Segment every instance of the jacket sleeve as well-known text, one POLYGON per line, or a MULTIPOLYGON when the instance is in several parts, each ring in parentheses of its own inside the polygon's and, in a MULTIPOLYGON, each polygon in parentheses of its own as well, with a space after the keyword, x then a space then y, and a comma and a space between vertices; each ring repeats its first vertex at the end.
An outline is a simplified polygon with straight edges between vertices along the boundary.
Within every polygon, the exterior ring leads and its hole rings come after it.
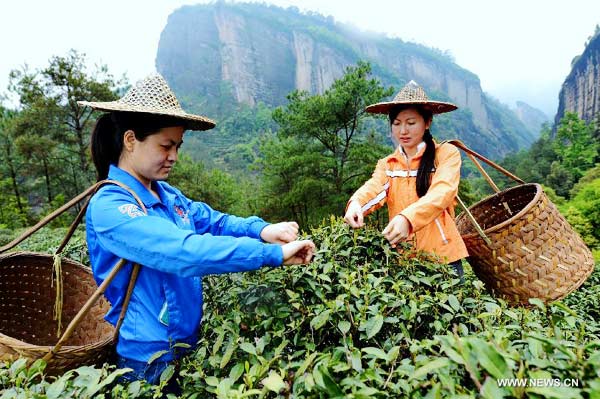
POLYGON ((438 164, 432 178, 430 188, 426 194, 401 212, 410 222, 412 227, 412 232, 417 231, 435 220, 445 209, 453 206, 455 198, 458 192, 458 187, 460 179, 461 157, 458 149, 450 144, 444 144, 438 148, 436 155, 438 164))
POLYGON ((277 266, 283 263, 283 254, 280 245, 262 243, 256 239, 248 237, 216 236, 209 232, 198 234, 190 230, 182 229, 169 220, 158 216, 146 215, 140 210, 135 200, 128 193, 117 187, 106 187, 93 198, 90 204, 90 219, 92 226, 86 227, 95 229, 100 244, 104 249, 120 257, 160 271, 186 276, 196 276, 253 270, 265 265, 277 266))
POLYGON ((260 234, 263 228, 270 224, 256 216, 244 218, 220 212, 213 209, 205 203, 192 201, 184 197, 188 202, 188 206, 190 210, 190 217, 193 221, 197 233, 202 234, 208 233, 217 236, 249 237, 256 239, 261 239, 260 234))
POLYGON ((356 200, 360 203, 364 215, 367 215, 382 207, 387 202, 387 193, 389 186, 389 182, 386 173, 386 163, 385 159, 378 160, 378 162, 371 178, 360 187, 351 197, 346 206, 346 210, 351 201, 356 200))

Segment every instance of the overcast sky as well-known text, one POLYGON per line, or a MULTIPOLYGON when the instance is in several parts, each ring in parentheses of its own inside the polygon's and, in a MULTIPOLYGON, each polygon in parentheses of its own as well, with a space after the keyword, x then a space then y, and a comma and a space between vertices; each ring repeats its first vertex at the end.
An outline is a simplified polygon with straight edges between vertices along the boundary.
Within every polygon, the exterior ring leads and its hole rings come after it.
MULTIPOLYGON (((520 99, 553 117, 556 111, 560 87, 570 70, 570 61, 583 51, 585 42, 600 22, 600 0, 418 0, 414 1, 396 0, 269 0, 264 2, 285 7, 293 5, 303 10, 309 10, 332 16, 338 21, 353 24, 359 29, 383 33, 450 52, 458 64, 479 76, 483 90, 510 106, 520 99)), ((208 1, 168 0, 53 0, 49 1, 9 0, 0 2, 0 93, 5 93, 9 71, 27 64, 32 68, 44 68, 52 55, 65 55, 71 47, 86 54, 89 62, 107 64, 114 76, 125 74, 133 82, 154 71, 154 63, 159 37, 170 13, 182 5, 202 3, 208 1)))

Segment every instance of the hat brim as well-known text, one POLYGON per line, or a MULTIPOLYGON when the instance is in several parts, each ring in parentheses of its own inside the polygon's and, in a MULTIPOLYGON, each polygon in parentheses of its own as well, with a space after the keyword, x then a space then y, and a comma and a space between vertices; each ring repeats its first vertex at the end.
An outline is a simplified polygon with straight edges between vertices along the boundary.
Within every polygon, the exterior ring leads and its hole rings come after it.
POLYGON ((421 107, 430 111, 434 114, 439 114, 453 111, 459 108, 454 104, 446 102, 430 101, 409 101, 397 102, 391 101, 393 102, 383 102, 370 105, 365 108, 365 112, 380 114, 388 114, 391 108, 399 105, 412 106, 412 105, 421 107))
POLYGON ((167 116, 181 119, 184 125, 186 130, 201 131, 212 129, 216 126, 216 123, 212 120, 203 116, 190 114, 183 112, 173 111, 162 109, 157 109, 145 106, 137 106, 121 103, 117 101, 107 102, 97 102, 77 101, 78 104, 84 106, 88 106, 95 110, 104 111, 136 112, 167 116))

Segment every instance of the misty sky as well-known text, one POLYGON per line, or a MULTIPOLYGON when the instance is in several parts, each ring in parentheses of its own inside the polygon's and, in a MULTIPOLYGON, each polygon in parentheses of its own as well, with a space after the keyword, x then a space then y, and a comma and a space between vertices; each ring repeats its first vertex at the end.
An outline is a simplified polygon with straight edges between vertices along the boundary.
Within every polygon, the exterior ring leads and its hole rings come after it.
MULTIPOLYGON (((516 100, 522 100, 554 117, 561 85, 570 70, 571 59, 583 51, 585 42, 600 22, 600 0, 594 0, 451 0, 424 0, 418 1, 390 0, 268 0, 264 2, 285 7, 293 5, 302 10, 310 10, 332 16, 338 21, 351 24, 362 30, 378 32, 451 52, 457 64, 479 75, 483 90, 512 107, 516 100)), ((106 63, 114 76, 126 74, 130 81, 135 81, 154 71, 154 63, 159 36, 171 12, 183 5, 208 2, 183 0, 58 0, 46 1, 16 0, 0 2, 0 35, 1 39, 0 78, 0 93, 6 93, 9 71, 27 64, 33 69, 45 67, 52 55, 65 55, 71 47, 86 54, 89 63, 106 63)))

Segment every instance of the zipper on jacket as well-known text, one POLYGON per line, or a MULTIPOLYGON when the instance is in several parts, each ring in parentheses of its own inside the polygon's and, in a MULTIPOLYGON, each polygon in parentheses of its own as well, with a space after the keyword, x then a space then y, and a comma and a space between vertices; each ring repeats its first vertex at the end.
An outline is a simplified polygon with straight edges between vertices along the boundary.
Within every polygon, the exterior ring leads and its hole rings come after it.
POLYGON ((410 175, 410 170, 411 164, 410 166, 410 161, 407 155, 404 151, 405 150, 401 149, 401 152, 405 159, 406 163, 406 169, 407 177, 411 176, 410 175))
POLYGON ((165 326, 169 326, 169 322, 168 303, 166 299, 165 300, 159 313, 158 318, 159 322, 165 326))
POLYGON ((435 222, 438 228, 442 238, 443 242, 445 245, 448 244, 448 241, 442 228, 440 223, 438 219, 436 217, 435 222))

